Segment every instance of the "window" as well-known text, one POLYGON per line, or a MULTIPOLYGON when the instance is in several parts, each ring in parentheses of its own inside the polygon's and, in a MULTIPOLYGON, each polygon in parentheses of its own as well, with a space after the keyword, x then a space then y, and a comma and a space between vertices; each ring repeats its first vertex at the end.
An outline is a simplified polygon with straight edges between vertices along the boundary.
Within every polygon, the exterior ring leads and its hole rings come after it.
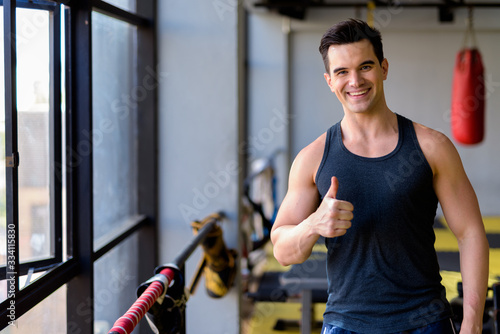
POLYGON ((83 1, 9 0, 0 5, 4 42, 0 47, 1 71, 4 79, 0 85, 0 270, 0 331, 8 333, 29 333, 34 328, 52 329, 56 332, 106 333, 113 323, 117 314, 124 313, 133 299, 135 287, 150 276, 156 263, 155 223, 156 213, 156 140, 155 117, 156 85, 149 85, 151 74, 156 69, 153 18, 155 1, 83 1), (109 286, 113 279, 126 284, 109 286), (49 320, 47 314, 61 316, 49 320), (148 87, 141 86, 147 77, 148 87))
POLYGON ((111 4, 117 7, 125 10, 131 12, 135 12, 135 1, 131 0, 107 0, 106 2, 111 4))
MULTIPOLYGON (((61 183, 55 184, 58 180, 50 176, 50 156, 56 149, 60 152, 61 142, 60 137, 53 147, 49 143, 50 137, 54 138, 61 133, 61 128, 56 132, 50 121, 51 117, 58 117, 58 127, 60 127, 61 110, 52 103, 51 96, 60 95, 60 87, 50 90, 51 78, 51 68, 54 69, 54 62, 59 61, 55 56, 51 57, 50 45, 54 45, 60 37, 55 35, 49 26, 59 15, 54 6, 51 11, 26 8, 16 8, 16 15, 16 79, 17 138, 18 144, 18 151, 23 160, 18 168, 19 259, 21 263, 53 258, 61 256, 60 252, 55 253, 55 235, 50 232, 52 226, 51 217, 55 217, 55 211, 51 212, 51 204, 56 200, 51 198, 51 187, 54 192, 61 192, 61 183)), ((52 210, 57 210, 55 204, 52 210)), ((11 196, 16 196, 14 191, 11 196)))
POLYGON ((130 225, 130 218, 138 214, 137 209, 137 175, 135 163, 137 159, 137 148, 135 144, 137 111, 136 107, 137 101, 143 95, 137 95, 134 90, 134 79, 132 71, 134 66, 137 34, 135 26, 99 13, 92 13, 92 52, 93 66, 92 70, 93 106, 92 132, 93 138, 93 157, 94 249, 98 248, 100 244, 108 242, 116 232, 130 225))
POLYGON ((61 101, 61 58, 55 55, 60 55, 60 29, 56 28, 60 15, 60 8, 54 4, 39 6, 27 3, 14 6, 5 2, 4 20, 10 31, 4 31, 4 42, 1 46, 1 52, 4 60, 3 65, 4 79, 1 85, 4 92, 1 110, 3 126, 1 132, 4 153, 1 158, 3 163, 2 173, 4 177, 0 191, 5 199, 1 221, 3 233, 3 237, 0 241, 3 256, 0 262, 4 265, 0 275, 6 288, 2 292, 2 300, 18 293, 22 281, 24 286, 30 284, 33 273, 40 273, 62 261, 62 224, 61 209, 62 178, 55 176, 54 163, 61 163, 61 108, 57 101, 61 101), (19 155, 24 159, 21 165, 19 162, 19 155))

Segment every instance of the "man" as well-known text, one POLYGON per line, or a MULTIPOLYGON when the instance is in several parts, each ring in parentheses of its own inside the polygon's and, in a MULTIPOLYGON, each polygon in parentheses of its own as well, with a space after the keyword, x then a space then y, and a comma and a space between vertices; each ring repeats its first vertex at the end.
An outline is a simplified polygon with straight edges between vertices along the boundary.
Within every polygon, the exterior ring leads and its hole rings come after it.
POLYGON ((464 295, 464 316, 460 333, 482 333, 482 321, 487 285, 489 249, 476 196, 463 168, 460 158, 453 144, 445 135, 409 120, 391 111, 386 104, 383 86, 388 74, 388 61, 384 58, 380 33, 362 21, 350 19, 333 26, 322 37, 320 49, 327 69, 324 76, 329 87, 343 105, 344 115, 343 119, 302 150, 297 156, 291 168, 287 193, 282 203, 271 233, 275 257, 283 265, 301 263, 307 259, 320 236, 325 238, 328 250, 327 271, 329 296, 324 317, 322 334, 343 333, 454 333, 450 309, 441 280, 434 244, 433 224, 439 200, 448 225, 458 240, 464 295))

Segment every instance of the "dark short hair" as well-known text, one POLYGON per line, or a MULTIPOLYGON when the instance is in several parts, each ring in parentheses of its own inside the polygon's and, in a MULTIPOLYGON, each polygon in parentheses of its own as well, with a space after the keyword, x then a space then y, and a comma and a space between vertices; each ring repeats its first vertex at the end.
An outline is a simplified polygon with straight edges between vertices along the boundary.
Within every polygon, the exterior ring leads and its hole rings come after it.
POLYGON ((340 45, 354 43, 366 39, 372 44, 374 52, 380 64, 381 64, 384 58, 383 53, 382 39, 381 36, 380 31, 375 28, 371 27, 364 21, 357 19, 347 19, 349 20, 342 21, 334 25, 327 30, 323 36, 319 48, 319 52, 321 53, 327 73, 329 73, 329 67, 328 50, 331 45, 340 45))

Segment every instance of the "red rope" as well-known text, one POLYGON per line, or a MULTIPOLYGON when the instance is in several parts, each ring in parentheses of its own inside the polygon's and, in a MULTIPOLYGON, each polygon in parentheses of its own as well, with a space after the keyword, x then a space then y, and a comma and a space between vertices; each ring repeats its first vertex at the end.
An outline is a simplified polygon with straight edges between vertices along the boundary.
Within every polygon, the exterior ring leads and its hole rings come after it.
MULTIPOLYGON (((147 312, 153 305, 162 293, 163 291, 163 285, 157 281, 153 281, 148 287, 134 303, 124 315, 118 319, 108 333, 109 334, 130 334, 147 312)), ((174 272, 169 268, 165 268, 159 273, 167 277, 166 286, 174 279, 174 272)))

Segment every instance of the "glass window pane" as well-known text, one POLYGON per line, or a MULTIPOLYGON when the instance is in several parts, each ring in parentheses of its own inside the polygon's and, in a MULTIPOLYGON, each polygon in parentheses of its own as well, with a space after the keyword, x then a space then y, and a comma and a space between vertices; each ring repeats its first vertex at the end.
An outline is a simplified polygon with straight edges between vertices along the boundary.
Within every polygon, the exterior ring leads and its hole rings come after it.
POLYGON ((17 98, 18 120, 18 143, 20 159, 19 172, 19 228, 20 258, 21 262, 50 257, 52 253, 51 246, 50 209, 49 147, 49 87, 50 83, 49 58, 49 12, 40 10, 17 9, 17 98))
POLYGON ((135 0, 107 0, 104 2, 106 2, 122 9, 126 10, 130 12, 134 12, 136 11, 136 7, 135 0))
POLYGON ((2 334, 44 333, 66 333, 66 285, 64 285, 49 296, 26 313, 17 319, 17 326, 8 326, 0 332, 2 334))
POLYGON ((137 214, 136 125, 136 105, 139 99, 143 98, 141 90, 134 89, 133 75, 135 68, 134 63, 136 51, 135 42, 136 31, 134 27, 128 24, 101 14, 94 12, 92 16, 93 108, 93 122, 92 131, 89 135, 93 141, 93 198, 94 220, 94 248, 98 249, 100 244, 111 239, 130 223, 130 218, 137 214))
MULTIPOLYGON (((125 313, 136 300, 136 288, 140 283, 137 276, 139 261, 138 263, 139 241, 137 232, 94 263, 94 322, 95 334, 106 334, 113 325, 115 321, 125 313)), ((139 333, 139 327, 138 325, 133 333, 139 333)))

